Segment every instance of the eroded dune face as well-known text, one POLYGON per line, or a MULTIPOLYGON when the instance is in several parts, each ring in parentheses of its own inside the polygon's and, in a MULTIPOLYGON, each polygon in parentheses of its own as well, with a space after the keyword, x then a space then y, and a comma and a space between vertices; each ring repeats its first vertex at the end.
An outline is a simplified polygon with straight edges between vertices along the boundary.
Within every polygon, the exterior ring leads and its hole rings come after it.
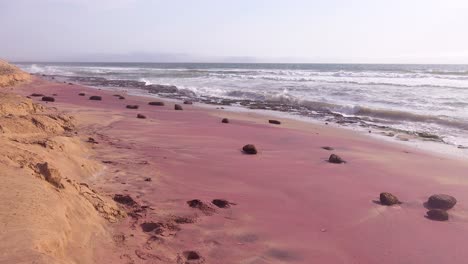
MULTIPOLYGON (((74 117, 61 114, 55 110, 33 103, 30 99, 16 95, 0 92, 0 143, 2 147, 0 154, 0 245, 0 263, 93 263, 94 245, 108 240, 108 231, 105 226, 107 221, 113 222, 125 216, 111 199, 98 194, 85 183, 86 179, 102 170, 100 164, 88 158, 91 150, 75 135, 74 117)), ((18 80, 17 74, 12 77, 0 76, 0 85, 18 80)))
POLYGON ((24 72, 15 66, 11 65, 6 62, 2 60, 0 60, 0 87, 4 87, 16 85, 24 82, 28 82, 31 78, 30 74, 24 72))

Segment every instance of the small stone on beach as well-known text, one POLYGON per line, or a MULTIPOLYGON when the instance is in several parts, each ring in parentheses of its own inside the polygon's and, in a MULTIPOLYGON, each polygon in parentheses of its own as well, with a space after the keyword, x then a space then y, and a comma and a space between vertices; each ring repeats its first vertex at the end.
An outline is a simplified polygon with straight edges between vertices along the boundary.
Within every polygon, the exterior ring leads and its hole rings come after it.
POLYGON ((80 93, 77 95, 81 96, 85 96, 85 93, 80 93))
POLYGON ((243 150, 244 153, 252 155, 257 154, 257 150, 255 146, 252 144, 248 144, 244 146, 242 150, 243 150))
POLYGON ((218 207, 221 208, 226 208, 230 207, 230 203, 226 200, 222 199, 216 199, 212 200, 212 203, 218 207))
POLYGON ((322 149, 330 151, 334 150, 334 148, 328 146, 324 146, 323 148, 322 146, 322 149))
POLYGON ((345 163, 345 161, 339 156, 335 154, 331 154, 328 160, 331 163, 338 164, 345 163))
POLYGON ((89 137, 87 142, 90 143, 94 144, 98 144, 98 143, 94 138, 90 137, 89 137))
POLYGON ((92 96, 88 99, 91 100, 101 101, 102 99, 102 97, 100 96, 92 96))
POLYGON ((47 96, 43 96, 42 99, 42 101, 49 102, 55 102, 55 98, 53 97, 47 96))
MULTIPOLYGON (((198 252, 194 251, 185 251, 184 250, 183 255, 187 261, 190 261, 201 260, 202 258, 198 252)), ((193 263, 191 262, 185 262, 188 263, 193 263)))
POLYGON ((229 123, 229 119, 227 118, 223 118, 222 121, 222 123, 229 123))
POLYGON ((45 95, 38 93, 33 93, 29 96, 36 97, 42 97, 45 95))
POLYGON ((136 205, 136 203, 129 195, 115 194, 113 198, 114 201, 118 203, 131 206, 136 205))
POLYGON ((272 124, 277 124, 277 125, 281 124, 281 122, 277 120, 269 120, 269 123, 272 124))
POLYGON ((449 219, 449 215, 448 214, 445 210, 439 209, 432 209, 428 211, 427 212, 427 217, 432 220, 441 221, 446 221, 449 219))
POLYGON ((146 116, 142 114, 137 114, 137 118, 142 119, 146 119, 146 116))
POLYGON ((175 104, 174 107, 175 110, 183 110, 182 106, 178 104, 175 104))
POLYGON ((401 203, 396 196, 392 194, 387 192, 382 192, 384 193, 380 193, 380 201, 382 205, 383 205, 391 206, 397 204, 401 204, 401 203))
POLYGON ((202 201, 198 199, 194 199, 194 200, 187 201, 187 203, 189 206, 190 207, 194 208, 198 208, 202 206, 203 204, 203 202, 202 201))
POLYGON ((160 102, 156 101, 154 102, 149 102, 148 105, 157 106, 164 106, 164 102, 160 102))
POLYGON ((127 105, 126 108, 129 109, 137 109, 140 107, 137 105, 127 105))
POLYGON ((427 203, 430 208, 441 209, 447 210, 453 208, 457 202, 457 200, 453 197, 449 195, 443 194, 437 194, 430 196, 427 203))
POLYGON ((192 105, 194 103, 191 101, 187 100, 182 103, 189 105, 192 105))

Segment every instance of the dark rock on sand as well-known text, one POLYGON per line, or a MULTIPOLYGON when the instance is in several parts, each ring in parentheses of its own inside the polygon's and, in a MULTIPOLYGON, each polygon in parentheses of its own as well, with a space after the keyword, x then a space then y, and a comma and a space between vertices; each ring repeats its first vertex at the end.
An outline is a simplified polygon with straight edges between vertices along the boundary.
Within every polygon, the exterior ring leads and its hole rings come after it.
POLYGON ((183 252, 183 256, 185 259, 187 264, 194 263, 203 263, 203 259, 199 253, 195 251, 185 251, 183 252))
POLYGON ((118 99, 121 100, 125 99, 125 97, 121 96, 119 96, 118 99))
POLYGON ((81 96, 85 96, 85 93, 80 93, 77 95, 81 96))
POLYGON ((42 97, 45 95, 38 93, 33 93, 29 96, 36 97, 42 97))
POLYGON ((277 125, 281 124, 281 122, 277 120, 269 120, 269 123, 272 124, 277 124, 277 125))
POLYGON ((457 200, 453 197, 449 195, 443 194, 436 194, 429 197, 427 205, 431 208, 448 210, 449 209, 453 208, 457 202, 457 200))
POLYGON ((173 219, 175 223, 180 224, 188 224, 195 223, 195 217, 175 216, 177 217, 173 217, 175 218, 173 219))
POLYGON ((207 204, 198 199, 194 199, 194 200, 187 201, 187 203, 189 206, 189 207, 201 210, 201 211, 207 215, 210 215, 215 212, 215 209, 211 207, 207 204))
POLYGON ((257 150, 255 146, 252 144, 248 144, 244 146, 242 150, 243 150, 244 153, 252 155, 257 154, 257 150))
POLYGON ((193 102, 189 100, 187 100, 183 102, 184 104, 191 105, 193 104, 193 102))
POLYGON ((54 102, 55 100, 55 98, 53 97, 47 96, 43 96, 42 99, 42 101, 50 102, 54 102))
POLYGON ((114 201, 118 203, 130 206, 133 206, 137 204, 129 195, 115 194, 113 198, 114 201))
POLYGON ((164 106, 164 102, 160 102, 156 101, 154 102, 149 102, 148 105, 157 106, 164 106))
POLYGON ((339 156, 335 154, 331 154, 328 160, 331 163, 338 164, 345 163, 345 161, 339 156))
POLYGON ((446 221, 449 219, 449 215, 448 215, 447 211, 440 209, 432 209, 428 211, 427 212, 427 218, 428 218, 432 220, 441 221, 446 221))
POLYGON ((94 100, 101 101, 102 99, 102 97, 100 96, 92 96, 88 99, 90 100, 94 100))
POLYGON ((227 118, 223 118, 222 121, 222 123, 229 123, 229 119, 227 118))
POLYGON ((99 143, 94 139, 95 138, 89 137, 87 141, 88 143, 97 144, 99 143))
POLYGON ((401 204, 401 203, 396 196, 390 193, 384 192, 382 193, 380 193, 380 201, 382 205, 392 206, 393 205, 397 204, 401 204))
POLYGON ((230 207, 230 203, 226 200, 222 199, 216 199, 212 200, 212 203, 218 207, 221 208, 226 208, 230 207))
POLYGON ((140 107, 137 105, 127 105, 126 108, 129 109, 137 109, 140 107))
POLYGON ((175 110, 183 110, 182 106, 178 104, 175 104, 174 107, 175 110))
POLYGON ((149 182, 153 181, 152 180, 152 179, 148 177, 144 179, 144 181, 149 182))
POLYGON ((330 151, 334 150, 334 148, 328 146, 324 146, 323 148, 322 146, 322 149, 330 151))
POLYGON ((137 114, 137 118, 142 119, 146 119, 146 116, 142 114, 137 114))
POLYGON ((143 232, 153 232, 153 231, 157 234, 159 234, 163 232, 163 225, 160 223, 148 222, 144 222, 146 223, 143 223, 139 226, 142 228, 143 232))
POLYGON ((203 202, 202 201, 198 199, 194 199, 194 200, 187 201, 187 203, 190 207, 194 208, 198 208, 202 206, 203 204, 203 202))

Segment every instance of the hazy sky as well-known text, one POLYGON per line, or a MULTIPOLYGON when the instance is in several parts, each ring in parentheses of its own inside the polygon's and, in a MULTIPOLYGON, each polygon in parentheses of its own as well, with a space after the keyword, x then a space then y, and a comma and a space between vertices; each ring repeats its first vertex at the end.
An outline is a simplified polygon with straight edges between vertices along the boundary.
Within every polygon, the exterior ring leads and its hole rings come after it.
POLYGON ((12 60, 81 60, 198 61, 257 61, 270 62, 274 61, 289 62, 440 63, 468 63, 468 0, 462 0, 263 0, 38 0, 0 0, 0 56, 12 60))

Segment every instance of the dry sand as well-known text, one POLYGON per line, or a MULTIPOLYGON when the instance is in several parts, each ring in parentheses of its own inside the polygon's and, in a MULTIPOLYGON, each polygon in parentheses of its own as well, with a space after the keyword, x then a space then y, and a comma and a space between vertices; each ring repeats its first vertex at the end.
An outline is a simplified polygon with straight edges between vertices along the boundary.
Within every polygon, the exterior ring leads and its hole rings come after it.
MULTIPOLYGON (((5 190, 9 208, 1 211, 9 213, 1 219, 14 226, 2 228, 2 251, 5 257, 41 256, 67 263, 87 263, 77 259, 87 257, 97 263, 390 263, 466 263, 468 252, 463 248, 467 242, 468 220, 467 163, 378 140, 346 130, 283 119, 281 125, 268 124, 268 117, 246 113, 240 114, 183 105, 184 111, 174 111, 174 103, 166 102, 166 106, 149 106, 149 98, 124 95, 126 99, 120 100, 113 93, 79 86, 50 82, 36 78, 31 83, 15 88, 14 92, 24 96, 32 93, 55 94, 56 102, 42 104, 74 117, 52 119, 46 134, 57 142, 52 149, 38 145, 6 139, 4 145, 19 145, 33 154, 12 163, 5 172, 5 190), (108 224, 83 195, 64 180, 65 189, 60 189, 43 180, 34 163, 47 161, 64 176, 78 183, 84 180, 104 198, 118 193, 121 206, 129 216, 113 224, 108 224), (459 199, 457 205, 449 211, 450 219, 446 222, 431 221, 425 217, 427 209, 422 205, 433 193, 447 193, 459 199), (379 205, 379 192, 392 192, 404 203, 391 207, 379 205), (246 155, 241 152, 242 145, 254 143, 260 152, 256 155, 246 155), (331 152, 338 154, 346 160, 347 164, 331 164, 326 161, 331 152), (219 208, 210 203, 212 199, 227 199, 230 208, 219 208), (189 207, 187 200, 200 199, 202 203, 193 202, 194 208, 189 207), (102 101, 88 100, 91 95, 102 96, 102 101), (221 123, 221 117, 229 117, 230 124, 221 123), (125 105, 139 105, 139 109, 128 109, 125 105), (58 128, 68 127, 71 122, 76 126, 71 130, 58 128), (323 150, 322 146, 332 146, 334 151, 323 150), (30 210, 31 202, 41 210, 30 210), (145 115, 146 119, 137 118, 138 113, 145 115)), ((117 220, 119 215, 113 211, 111 220, 117 220)), ((15 127, 15 137, 23 137, 15 127)), ((9 153, 24 153, 13 148, 9 153)))

